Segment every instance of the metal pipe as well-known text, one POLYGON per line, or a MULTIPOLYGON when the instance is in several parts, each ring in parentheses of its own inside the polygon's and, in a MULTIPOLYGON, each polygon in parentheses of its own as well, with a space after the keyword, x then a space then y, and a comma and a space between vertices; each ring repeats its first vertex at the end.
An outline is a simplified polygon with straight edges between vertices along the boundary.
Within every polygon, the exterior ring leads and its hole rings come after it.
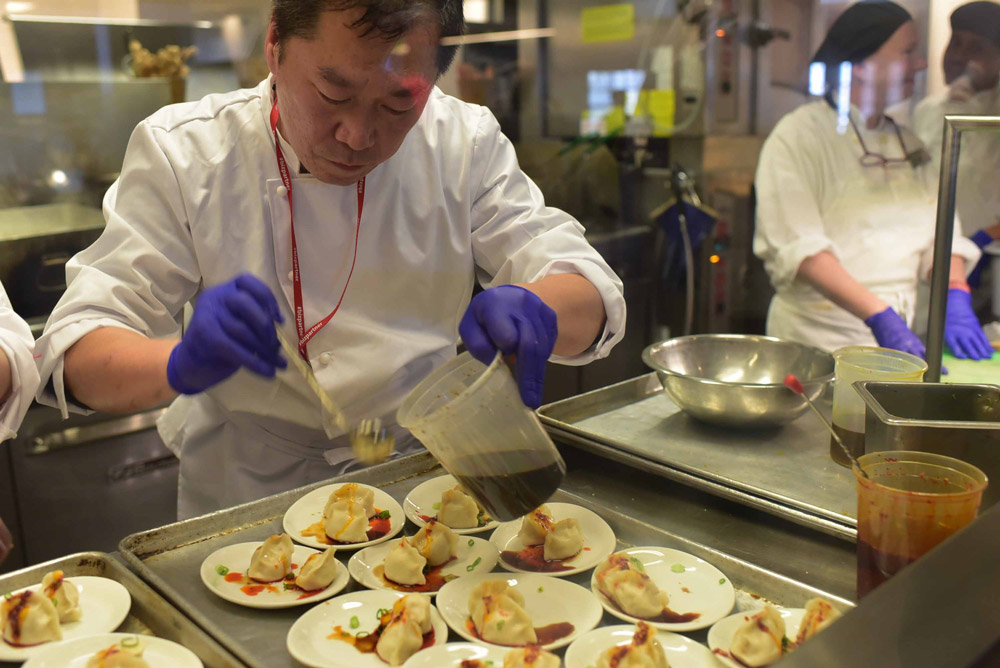
POLYGON ((961 140, 964 133, 982 131, 1000 132, 1000 117, 970 116, 957 116, 947 115, 944 120, 944 134, 938 200, 938 207, 928 325, 927 355, 928 369, 924 381, 933 383, 940 382, 944 341, 944 333, 954 229, 958 172, 961 140))

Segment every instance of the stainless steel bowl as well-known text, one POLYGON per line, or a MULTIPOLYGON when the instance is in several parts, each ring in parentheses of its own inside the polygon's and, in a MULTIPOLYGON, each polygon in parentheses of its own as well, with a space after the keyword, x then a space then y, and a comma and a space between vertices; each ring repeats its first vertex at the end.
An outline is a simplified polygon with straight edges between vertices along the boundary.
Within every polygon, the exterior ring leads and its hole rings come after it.
POLYGON ((760 427, 781 425, 797 418, 809 408, 803 399, 784 386, 784 379, 789 374, 796 374, 811 400, 817 400, 834 378, 834 359, 832 355, 817 348, 769 337, 741 335, 696 335, 672 339, 651 345, 643 353, 643 361, 657 373, 667 395, 683 410, 694 417, 710 423, 739 427, 760 427))

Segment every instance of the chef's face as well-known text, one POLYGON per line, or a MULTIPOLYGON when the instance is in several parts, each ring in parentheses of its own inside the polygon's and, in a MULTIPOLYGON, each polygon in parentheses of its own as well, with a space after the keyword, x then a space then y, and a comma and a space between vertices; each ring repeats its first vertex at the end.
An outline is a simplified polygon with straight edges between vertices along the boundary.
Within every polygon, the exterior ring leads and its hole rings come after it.
POLYGON ((910 21, 900 27, 882 46, 877 52, 862 62, 854 66, 852 85, 858 87, 863 107, 876 108, 881 110, 912 97, 917 73, 927 69, 927 63, 920 52, 918 36, 914 23, 910 21))
POLYGON ((949 85, 964 74, 968 73, 976 90, 987 90, 996 86, 1000 75, 1000 48, 992 42, 972 32, 961 30, 954 30, 950 41, 944 55, 943 65, 946 81, 949 85))
POLYGON ((279 128, 305 168, 314 176, 325 183, 344 186, 354 184, 396 153, 403 141, 422 113, 437 74, 436 64, 438 29, 432 20, 417 22, 398 40, 390 41, 376 31, 366 35, 364 27, 354 27, 364 9, 322 13, 313 39, 291 37, 282 45, 277 44, 273 23, 266 41, 267 60, 276 85, 281 119, 279 128))

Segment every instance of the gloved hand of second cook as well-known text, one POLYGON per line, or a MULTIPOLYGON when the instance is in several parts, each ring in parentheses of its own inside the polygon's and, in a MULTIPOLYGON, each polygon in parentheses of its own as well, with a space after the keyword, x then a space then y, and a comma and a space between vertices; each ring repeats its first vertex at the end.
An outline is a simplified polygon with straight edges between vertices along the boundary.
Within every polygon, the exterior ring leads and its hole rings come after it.
POLYGON ((485 364, 491 364, 498 350, 504 355, 516 354, 517 379, 522 399, 527 406, 537 409, 541 404, 546 364, 553 351, 558 333, 556 313, 535 294, 519 286, 501 286, 484 291, 474 297, 460 324, 459 332, 469 352, 477 359, 485 364))
POLYGON ((926 350, 923 343, 910 329, 904 320, 891 307, 863 321, 871 329, 877 341, 880 346, 916 355, 922 359, 926 357, 926 350))
POLYGON ((205 290, 198 300, 190 324, 181 341, 171 352, 167 368, 168 382, 173 389, 182 394, 195 394, 200 393, 225 380, 243 366, 264 377, 274 377, 276 370, 287 366, 287 361, 282 358, 274 326, 283 320, 277 303, 269 288, 255 276, 244 274, 227 283, 205 290))
POLYGON ((945 341, 955 356, 960 359, 982 360, 991 358, 993 353, 989 340, 985 334, 974 312, 970 293, 959 288, 954 288, 949 291, 947 302, 947 311, 945 325, 945 341))

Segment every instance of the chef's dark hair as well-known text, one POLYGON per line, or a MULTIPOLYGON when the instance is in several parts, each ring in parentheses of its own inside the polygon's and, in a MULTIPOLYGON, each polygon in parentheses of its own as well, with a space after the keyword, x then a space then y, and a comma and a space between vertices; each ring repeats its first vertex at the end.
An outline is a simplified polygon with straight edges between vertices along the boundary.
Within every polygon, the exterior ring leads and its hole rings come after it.
MULTIPOLYGON (((362 8, 364 13, 353 26, 365 35, 375 33, 389 40, 398 39, 416 22, 426 17, 429 11, 438 18, 441 38, 464 34, 465 26, 462 0, 272 0, 272 17, 275 27, 277 42, 282 47, 290 38, 297 37, 307 39, 313 38, 322 13, 329 11, 339 11, 362 8)), ((457 46, 439 46, 437 60, 439 75, 449 68, 455 57, 457 46)))
POLYGON ((863 0, 851 6, 837 18, 811 62, 825 64, 826 72, 827 92, 835 90, 839 83, 840 64, 847 62, 853 64, 861 63, 879 50, 901 26, 913 19, 907 10, 894 2, 887 0, 863 0))

